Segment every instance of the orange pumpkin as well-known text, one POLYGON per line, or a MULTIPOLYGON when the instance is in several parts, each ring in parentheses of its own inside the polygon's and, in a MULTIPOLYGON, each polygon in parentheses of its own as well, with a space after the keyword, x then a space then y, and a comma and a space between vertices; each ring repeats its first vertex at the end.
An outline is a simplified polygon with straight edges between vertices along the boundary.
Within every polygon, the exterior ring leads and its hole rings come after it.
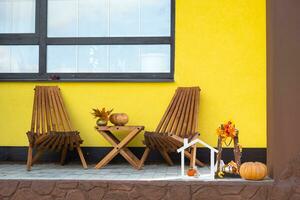
POLYGON ((111 114, 109 118, 110 122, 115 125, 118 126, 123 126, 128 123, 128 115, 124 113, 113 113, 115 114, 111 114))
POLYGON ((266 165, 260 162, 245 162, 240 166, 240 170, 239 171, 242 178, 248 180, 260 180, 264 179, 267 175, 267 169, 266 165))

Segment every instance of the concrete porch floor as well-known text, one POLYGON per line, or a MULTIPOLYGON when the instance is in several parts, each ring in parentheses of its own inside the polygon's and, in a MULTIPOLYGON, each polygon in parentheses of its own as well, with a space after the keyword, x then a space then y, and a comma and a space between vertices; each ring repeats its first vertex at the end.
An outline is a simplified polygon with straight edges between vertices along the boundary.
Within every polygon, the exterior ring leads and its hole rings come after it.
MULTIPOLYGON (((135 170, 128 164, 111 164, 101 169, 95 169, 94 165, 90 165, 88 169, 84 170, 79 164, 68 164, 64 166, 52 163, 46 164, 37 164, 32 167, 32 171, 27 172, 25 164, 7 163, 0 163, 0 179, 13 180, 111 180, 128 181, 132 180, 137 181, 147 181, 156 180, 177 181, 184 180, 193 181, 237 181, 248 182, 242 179, 230 178, 210 180, 208 175, 210 171, 209 167, 197 168, 200 176, 196 177, 186 177, 184 178, 180 177, 180 165, 168 166, 164 164, 149 164, 144 166, 144 169, 140 170, 135 170)), ((263 181, 271 181, 267 179, 263 181)), ((189 168, 186 165, 186 170, 189 168)))

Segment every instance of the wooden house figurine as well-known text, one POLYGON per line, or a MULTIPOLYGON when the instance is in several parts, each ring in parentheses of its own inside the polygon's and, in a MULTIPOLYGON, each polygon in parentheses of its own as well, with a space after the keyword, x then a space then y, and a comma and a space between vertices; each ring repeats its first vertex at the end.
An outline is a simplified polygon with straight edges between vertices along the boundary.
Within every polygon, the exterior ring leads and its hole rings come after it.
MULTIPOLYGON (((191 150, 195 153, 192 153, 193 157, 192 160, 195 160, 196 158, 196 145, 197 143, 201 144, 206 147, 210 149, 210 178, 213 179, 214 179, 215 175, 215 160, 214 153, 218 153, 218 150, 212 147, 203 141, 199 139, 192 140, 190 143, 187 138, 184 138, 183 146, 176 151, 179 153, 181 153, 181 176, 184 177, 185 175, 184 171, 185 171, 184 151, 189 148, 192 147, 193 149, 191 150)), ((194 163, 192 167, 196 167, 194 163)))

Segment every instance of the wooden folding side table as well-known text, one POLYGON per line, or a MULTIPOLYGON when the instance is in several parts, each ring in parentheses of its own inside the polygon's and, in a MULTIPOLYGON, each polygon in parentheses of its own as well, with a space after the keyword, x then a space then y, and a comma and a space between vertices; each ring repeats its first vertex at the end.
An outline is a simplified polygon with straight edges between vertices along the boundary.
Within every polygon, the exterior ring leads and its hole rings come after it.
POLYGON ((144 126, 95 126, 96 130, 114 147, 94 168, 99 169, 103 167, 109 163, 114 157, 120 153, 135 169, 139 169, 140 160, 126 147, 128 143, 136 137, 144 128, 144 126), (121 141, 112 133, 115 131, 121 131, 128 132, 127 136, 122 140, 121 141))

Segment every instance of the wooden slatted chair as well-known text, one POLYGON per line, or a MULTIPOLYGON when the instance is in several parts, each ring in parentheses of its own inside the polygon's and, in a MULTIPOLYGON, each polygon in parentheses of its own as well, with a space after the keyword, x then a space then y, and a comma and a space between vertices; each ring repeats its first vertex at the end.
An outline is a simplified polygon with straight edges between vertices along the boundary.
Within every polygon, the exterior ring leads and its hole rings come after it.
POLYGON ((61 164, 63 165, 65 161, 66 155, 68 150, 76 149, 79 155, 82 164, 84 168, 88 168, 80 146, 83 141, 80 137, 79 132, 73 129, 70 122, 70 119, 65 108, 60 90, 57 86, 36 86, 35 89, 33 108, 31 127, 30 131, 27 132, 27 136, 29 141, 29 145, 27 163, 27 170, 31 170, 31 167, 44 152, 49 150, 61 152, 61 164), (37 150, 33 158, 33 149, 37 150))
MULTIPOLYGON (((168 153, 174 152, 183 145, 183 138, 188 138, 190 141, 197 138, 200 134, 197 132, 198 124, 199 102, 200 87, 178 87, 167 109, 157 127, 154 132, 145 132, 144 135, 145 140, 144 141, 146 148, 140 162, 139 168, 143 167, 144 163, 148 156, 150 150, 158 150, 161 154, 164 159, 169 165, 174 165, 168 153)), ((185 152, 185 156, 190 159, 190 166, 194 166, 196 162, 196 164, 200 166, 204 166, 205 164, 196 159, 196 146, 193 146, 192 148, 185 152)))

